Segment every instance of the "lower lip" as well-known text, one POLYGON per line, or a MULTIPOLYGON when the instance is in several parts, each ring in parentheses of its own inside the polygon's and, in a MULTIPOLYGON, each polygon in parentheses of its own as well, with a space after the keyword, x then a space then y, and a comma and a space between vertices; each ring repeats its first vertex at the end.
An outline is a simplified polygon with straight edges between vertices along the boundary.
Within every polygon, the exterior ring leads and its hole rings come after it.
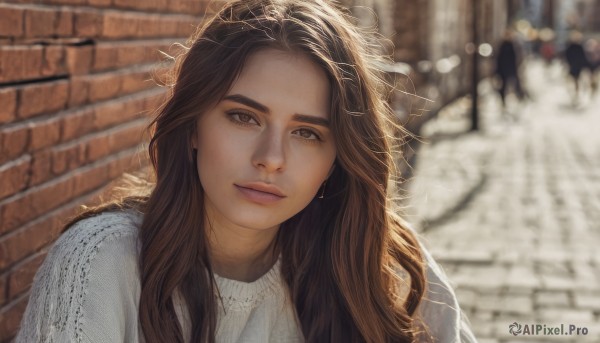
POLYGON ((261 204, 270 204, 274 203, 283 199, 284 197, 279 196, 274 194, 258 191, 256 190, 235 185, 235 186, 240 192, 244 197, 253 202, 261 204))

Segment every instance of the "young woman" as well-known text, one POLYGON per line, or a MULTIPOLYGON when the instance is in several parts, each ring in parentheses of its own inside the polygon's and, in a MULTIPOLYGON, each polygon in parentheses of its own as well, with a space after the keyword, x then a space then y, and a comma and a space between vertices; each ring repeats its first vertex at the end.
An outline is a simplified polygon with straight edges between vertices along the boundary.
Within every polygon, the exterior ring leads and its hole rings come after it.
POLYGON ((17 342, 354 342, 475 341, 442 271, 422 248, 409 227, 394 214, 391 204, 393 168, 391 133, 394 129, 391 110, 384 101, 384 86, 367 43, 343 11, 322 0, 247 0, 228 3, 214 18, 206 22, 191 39, 189 49, 178 60, 172 93, 154 120, 149 152, 156 178, 148 195, 132 196, 87 212, 76 218, 55 245, 37 274, 17 342))

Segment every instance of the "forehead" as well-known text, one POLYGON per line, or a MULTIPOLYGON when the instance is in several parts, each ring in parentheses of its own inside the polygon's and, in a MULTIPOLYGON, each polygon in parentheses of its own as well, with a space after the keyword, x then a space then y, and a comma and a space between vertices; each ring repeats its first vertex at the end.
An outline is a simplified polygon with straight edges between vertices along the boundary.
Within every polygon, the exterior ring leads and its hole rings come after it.
POLYGON ((288 52, 272 49, 263 49, 249 56, 239 76, 234 82, 228 94, 241 94, 265 105, 273 112, 285 113, 285 114, 302 113, 320 116, 328 118, 330 107, 330 85, 325 71, 307 56, 301 53, 288 52))

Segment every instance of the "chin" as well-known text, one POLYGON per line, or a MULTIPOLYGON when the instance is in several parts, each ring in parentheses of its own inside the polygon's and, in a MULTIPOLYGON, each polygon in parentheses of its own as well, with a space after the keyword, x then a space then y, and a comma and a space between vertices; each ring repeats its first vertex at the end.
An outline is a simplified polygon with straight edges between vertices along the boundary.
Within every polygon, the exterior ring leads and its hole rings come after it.
POLYGON ((233 213, 228 213, 230 221, 242 227, 255 230, 268 230, 278 226, 293 216, 296 212, 285 211, 284 209, 270 208, 257 208, 253 206, 246 207, 242 209, 238 206, 238 211, 234 211, 233 213))
POLYGON ((231 220, 236 224, 243 227, 253 230, 260 231, 272 229, 278 226, 286 220, 278 221, 273 221, 273 218, 249 218, 239 218, 239 220, 231 220))

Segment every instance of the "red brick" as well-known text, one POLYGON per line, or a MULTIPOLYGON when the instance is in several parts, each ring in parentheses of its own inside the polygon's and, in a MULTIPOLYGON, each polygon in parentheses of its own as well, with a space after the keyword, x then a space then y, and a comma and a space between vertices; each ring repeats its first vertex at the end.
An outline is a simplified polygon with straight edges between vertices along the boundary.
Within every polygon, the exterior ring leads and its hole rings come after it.
POLYGON ((70 114, 62 119, 62 134, 61 141, 64 142, 70 141, 78 137, 80 137, 94 130, 94 109, 84 109, 70 114))
POLYGON ((142 140, 143 129, 148 125, 144 120, 138 120, 105 132, 87 142, 87 160, 92 161, 97 160, 107 155, 114 154, 131 147, 138 145, 142 140))
POLYGON ((112 4, 112 0, 87 0, 87 4, 91 6, 104 7, 108 7, 112 4))
POLYGON ((150 2, 148 2, 152 4, 152 9, 158 12, 165 13, 168 8, 168 4, 169 0, 154 0, 150 2))
POLYGON ((13 201, 1 204, 0 209, 3 219, 2 226, 0 233, 4 232, 11 231, 44 214, 58 207, 73 198, 73 178, 67 178, 62 180, 52 182, 31 188, 13 201))
MULTIPOLYGON (((25 194, 10 202, 0 203, 0 217, 4 219, 0 223, 0 235, 13 230, 27 221, 35 217, 30 204, 32 198, 31 194, 25 194)), ((9 263, 8 258, 7 247, 2 244, 4 237, 0 239, 0 271, 9 263)))
POLYGON ((52 157, 50 149, 46 149, 33 153, 31 165, 31 178, 29 186, 34 186, 42 183, 49 180, 53 177, 51 166, 52 162, 51 157, 52 157))
POLYGON ((104 163, 94 167, 77 173, 73 175, 74 190, 75 194, 82 195, 88 193, 101 187, 106 184, 110 180, 108 174, 108 165, 104 163))
POLYGON ((56 13, 55 10, 50 9, 38 8, 33 9, 27 9, 25 12, 25 32, 26 36, 31 37, 36 37, 51 36, 55 34, 56 13))
POLYGON ((0 244, 5 252, 5 256, 0 263, 0 269, 6 268, 12 265, 42 248, 56 239, 56 230, 53 230, 53 220, 49 220, 45 218, 44 220, 37 220, 23 228, 10 233, 0 238, 0 244))
POLYGON ((120 8, 127 9, 134 9, 139 8, 139 5, 137 5, 135 0, 113 0, 113 5, 120 8))
POLYGON ((23 296, 6 307, 3 307, 0 311, 0 342, 8 342, 15 336, 20 324, 20 322, 27 306, 28 296, 23 296))
POLYGON ((7 276, 6 274, 4 275, 0 275, 0 306, 1 306, 6 302, 7 284, 7 276))
POLYGON ((172 44, 157 44, 152 46, 146 46, 144 54, 146 62, 161 62, 166 60, 166 57, 160 52, 164 52, 170 55, 169 51, 171 50, 172 44))
POLYGON ((14 267, 9 275, 8 288, 8 300, 12 300, 24 292, 28 291, 31 285, 36 272, 38 270, 47 254, 47 251, 42 251, 29 258, 18 266, 14 267))
POLYGON ((146 48, 143 42, 136 45, 131 44, 124 46, 117 50, 117 58, 119 62, 122 66, 134 64, 139 63, 143 63, 147 61, 146 48))
POLYGON ((21 37, 23 34, 23 24, 24 12, 21 8, 8 7, 4 4, 0 4, 0 18, 3 18, 0 22, 0 36, 13 37, 21 37))
POLYGON ((148 111, 152 112, 159 108, 167 99, 168 92, 166 90, 162 89, 162 91, 158 93, 147 98, 144 105, 144 109, 148 111))
POLYGON ((147 100, 145 100, 153 95, 144 94, 143 97, 136 97, 131 100, 126 102, 125 108, 123 112, 124 116, 127 120, 136 118, 140 118, 145 116, 147 112, 145 105, 147 100))
POLYGON ((120 94, 121 74, 119 73, 110 73, 106 74, 101 74, 92 76, 88 78, 89 86, 89 101, 94 102, 111 98, 118 96, 120 94))
POLYGON ((121 82, 121 94, 129 94, 133 93, 156 86, 156 84, 151 78, 147 71, 141 71, 139 72, 123 75, 121 82))
POLYGON ((94 114, 93 124, 96 129, 101 129, 112 126, 116 124, 120 123, 127 119, 128 114, 125 110, 125 102, 117 100, 109 102, 100 106, 95 109, 94 114))
POLYGON ((18 109, 18 116, 21 118, 27 118, 45 113, 54 112, 65 108, 68 100, 69 87, 68 82, 64 80, 60 80, 61 81, 48 82, 29 85, 19 89, 19 96, 21 100, 18 109))
MULTIPOLYGON (((179 23, 183 20, 180 18, 168 17, 163 19, 164 20, 159 21, 160 25, 158 30, 153 32, 154 36, 166 37, 170 37, 180 35, 178 31, 179 27, 179 23)), ((147 22, 146 27, 156 26, 151 22, 147 22)), ((193 32, 190 30, 186 31, 185 35, 188 36, 193 32)))
POLYGON ((180 1, 173 1, 169 2, 169 10, 173 12, 183 13, 188 14, 203 15, 207 10, 207 2, 210 7, 209 13, 213 13, 223 6, 223 1, 207 1, 185 0, 180 1))
POLYGON ((92 70, 96 71, 103 70, 120 68, 125 66, 160 61, 163 56, 159 54, 158 50, 169 51, 172 43, 169 39, 169 44, 162 41, 145 41, 121 42, 99 43, 95 49, 95 56, 92 70))
POLYGON ((197 27, 200 23, 200 21, 196 22, 197 21, 183 21, 177 23, 177 35, 181 36, 185 36, 185 35, 189 36, 197 30, 197 27))
POLYGON ((97 160, 105 156, 118 153, 118 152, 137 145, 141 142, 143 130, 145 123, 140 122, 134 123, 103 134, 91 140, 87 143, 87 160, 92 161, 97 160))
POLYGON ((171 36, 168 30, 168 23, 172 21, 169 18, 169 17, 157 15, 150 15, 152 16, 142 17, 138 18, 137 36, 142 37, 156 37, 171 36))
POLYGON ((160 0, 160 11, 158 12, 164 13, 168 13, 169 11, 169 3, 172 1, 168 0, 160 0))
POLYGON ((109 44, 103 43, 99 43, 95 49, 94 54, 94 60, 92 69, 96 71, 99 70, 103 70, 115 67, 120 61, 118 55, 119 46, 114 43, 109 44))
POLYGON ((0 124, 6 123, 10 122, 14 120, 16 116, 16 105, 17 91, 13 88, 7 88, 3 89, 0 89, 0 124))
POLYGON ((85 196, 74 199, 76 201, 71 201, 76 205, 66 205, 50 213, 53 221, 53 226, 52 230, 57 234, 57 236, 64 232, 66 224, 73 218, 79 214, 83 211, 81 204, 87 205, 89 199, 89 195, 85 195, 85 196))
POLYGON ((170 1, 168 5, 168 12, 184 13, 188 13, 189 9, 188 3, 185 1, 170 1))
POLYGON ((86 153, 87 151, 86 160, 91 162, 99 159, 110 154, 111 151, 109 135, 107 133, 102 135, 94 138, 87 142, 87 146, 86 153))
POLYGON ((164 1, 156 0, 148 0, 143 2, 135 0, 114 0, 113 5, 117 7, 129 9, 146 10, 162 10, 166 8, 166 5, 164 1))
POLYGON ((103 29, 103 24, 104 18, 102 14, 94 10, 77 10, 74 14, 74 32, 76 36, 81 38, 85 37, 90 38, 94 38, 99 36, 103 29))
POLYGON ((30 151, 35 151, 41 148, 53 145, 59 142, 61 138, 60 135, 61 124, 61 120, 57 118, 52 118, 41 121, 34 122, 29 124, 31 133, 30 134, 31 140, 28 149, 30 151))
POLYGON ((17 125, 17 126, 8 128, 0 129, 0 163, 1 163, 14 158, 20 155, 26 151, 29 141, 29 129, 27 125, 17 125))
POLYGON ((77 168, 86 163, 86 146, 78 142, 77 143, 55 149, 53 150, 52 155, 52 170, 53 174, 58 175, 71 170, 77 168))
POLYGON ((199 3, 193 0, 184 0, 190 2, 192 7, 191 11, 196 14, 209 15, 217 13, 229 0, 216 0, 207 2, 203 1, 199 3))
POLYGON ((131 113, 131 118, 135 118, 146 117, 150 109, 154 109, 147 106, 159 95, 164 92, 164 88, 154 88, 151 90, 143 93, 143 96, 134 98, 138 100, 134 101, 128 102, 125 110, 127 113, 131 113))
POLYGON ((93 46, 71 46, 67 48, 66 52, 67 62, 67 67, 69 74, 74 75, 78 75, 87 74, 91 67, 93 55, 93 46))
POLYGON ((102 34, 102 37, 107 38, 137 38, 138 26, 138 22, 142 15, 130 13, 116 12, 106 12, 104 18, 102 34))
POLYGON ((120 176, 125 172, 129 172, 140 169, 144 165, 148 165, 148 158, 145 152, 131 149, 123 153, 120 153, 117 158, 111 161, 108 166, 109 170, 109 178, 114 179, 120 176))
POLYGON ((59 10, 56 15, 57 15, 56 19, 55 28, 55 33, 57 36, 68 37, 72 36, 74 31, 74 23, 73 12, 66 10, 59 10))
POLYGON ((29 47, 31 46, 0 46, 0 82, 22 81, 39 77, 41 76, 41 71, 43 56, 43 48, 39 46, 29 47))
POLYGON ((128 124, 120 130, 115 132, 111 137, 111 149, 115 152, 131 147, 135 146, 141 143, 144 130, 148 123, 144 120, 139 120, 128 124))
POLYGON ((88 76, 76 76, 71 78, 70 83, 70 90, 69 94, 68 107, 75 107, 87 103, 89 98, 89 91, 88 76))
POLYGON ((165 23, 170 21, 168 17, 157 15, 150 15, 143 17, 137 17, 137 29, 136 36, 141 37, 159 37, 169 35, 169 31, 164 31, 166 27, 165 23))
MULTIPOLYGON (((84 0, 44 0, 44 3, 51 4, 70 5, 84 5, 86 1, 84 0)), ((38 0, 37 0, 35 1, 40 1, 38 0)))
POLYGON ((31 164, 31 158, 28 154, 23 157, 0 166, 0 199, 1 199, 14 194, 22 190, 27 186, 29 177, 28 177, 31 164))
POLYGON ((94 126, 95 130, 99 130, 145 116, 147 111, 146 111, 148 99, 155 97, 155 92, 147 94, 137 95, 123 99, 118 99, 103 103, 95 108, 94 113, 94 126))
MULTIPOLYGON (((149 54, 154 54, 157 56, 163 56, 158 52, 161 51, 170 51, 174 46, 173 42, 172 42, 169 38, 168 43, 157 43, 156 45, 150 46, 147 45, 147 49, 146 53, 149 54)), ((184 40, 177 43, 184 44, 185 44, 184 40)), ((179 47, 180 51, 183 52, 184 48, 179 47)))
POLYGON ((47 46, 44 50, 44 57, 41 71, 43 76, 52 76, 67 73, 66 59, 66 55, 64 46, 47 46))

